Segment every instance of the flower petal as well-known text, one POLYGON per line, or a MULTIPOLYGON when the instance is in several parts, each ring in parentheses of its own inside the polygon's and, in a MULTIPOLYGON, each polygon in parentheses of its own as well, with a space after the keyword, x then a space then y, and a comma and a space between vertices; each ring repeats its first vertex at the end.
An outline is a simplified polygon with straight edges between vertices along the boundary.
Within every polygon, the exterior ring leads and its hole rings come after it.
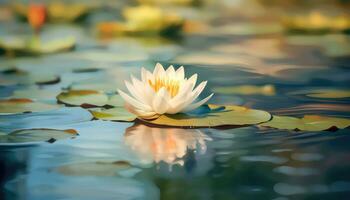
POLYGON ((187 80, 193 84, 193 86, 191 90, 193 90, 193 89, 195 86, 197 81, 198 75, 196 74, 193 75, 187 80))
POLYGON ((125 81, 125 84, 130 94, 137 100, 141 102, 143 102, 144 98, 142 95, 141 93, 140 95, 138 88, 133 85, 127 81, 125 81))
POLYGON ((205 81, 201 82, 192 92, 192 95, 189 95, 187 99, 188 102, 189 100, 189 104, 190 103, 196 99, 198 97, 205 87, 207 83, 207 81, 205 81))
POLYGON ((200 101, 193 104, 188 105, 183 111, 190 111, 195 109, 207 102, 214 94, 213 93, 209 95, 209 96, 205 98, 200 101))
POLYGON ((171 65, 167 68, 166 73, 169 78, 175 76, 175 70, 173 66, 174 65, 171 65))
POLYGON ((153 72, 154 79, 155 78, 161 76, 163 76, 165 73, 165 71, 163 67, 160 63, 157 63, 153 72))
POLYGON ((120 90, 118 90, 118 92, 125 101, 132 106, 141 110, 150 111, 154 110, 149 106, 140 102, 137 100, 131 97, 127 94, 120 90))
POLYGON ((148 83, 148 80, 153 80, 153 76, 151 72, 142 67, 141 70, 141 79, 143 83, 148 83))
POLYGON ((185 78, 184 67, 182 66, 176 70, 176 76, 178 80, 183 80, 185 78))
POLYGON ((129 112, 130 112, 134 114, 139 117, 146 119, 153 119, 158 117, 160 116, 156 113, 152 111, 148 112, 141 110, 137 109, 131 105, 127 103, 126 102, 125 107, 129 112))
POLYGON ((168 102, 170 98, 170 96, 165 88, 164 87, 160 89, 155 96, 153 102, 153 110, 158 114, 164 114, 167 110, 169 106, 168 102))
POLYGON ((147 91, 147 93, 145 89, 145 85, 148 85, 148 83, 146 84, 135 78, 136 77, 131 76, 132 82, 135 89, 141 98, 136 98, 141 102, 150 105, 151 105, 152 99, 153 99, 154 91, 152 89, 147 91))

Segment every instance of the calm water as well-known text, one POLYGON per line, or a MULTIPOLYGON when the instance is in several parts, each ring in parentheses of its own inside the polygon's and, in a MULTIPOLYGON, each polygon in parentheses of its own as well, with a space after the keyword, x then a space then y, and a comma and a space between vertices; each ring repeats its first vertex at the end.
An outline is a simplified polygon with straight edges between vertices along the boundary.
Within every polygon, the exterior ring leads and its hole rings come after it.
MULTIPOLYGON (((349 129, 335 131, 309 132, 286 131, 252 126, 225 130, 219 129, 184 129, 154 128, 139 124, 93 120, 88 112, 81 108, 66 107, 58 110, 9 116, 0 116, 0 130, 7 132, 19 129, 40 128, 75 129, 80 135, 74 139, 60 140, 53 143, 43 143, 35 146, 1 147, 0 160, 0 199, 164 199, 274 199, 278 200, 297 199, 348 199, 350 195, 350 138, 349 129)), ((64 88, 102 89, 111 92, 119 87, 123 88, 123 82, 131 73, 138 76, 141 65, 151 70, 157 60, 163 64, 185 65, 187 76, 197 72, 201 80, 208 80, 209 84, 203 96, 208 95, 216 86, 271 85, 277 90, 274 94, 216 94, 210 102, 218 104, 235 104, 265 110, 273 114, 301 117, 306 114, 324 115, 350 118, 349 98, 313 98, 306 95, 317 89, 349 89, 350 73, 349 35, 291 35, 277 33, 242 35, 230 33, 190 34, 176 40, 166 40, 158 38, 122 38, 110 40, 95 40, 87 30, 73 26, 65 26, 48 30, 63 30, 64 34, 76 35, 80 37, 76 51, 34 58, 24 57, 13 59, 1 58, 1 67, 15 66, 21 69, 37 73, 51 73, 59 75, 61 79, 59 83, 48 85, 9 85, 0 87, 0 97, 5 98, 11 96, 13 92, 33 87, 52 92, 52 96, 41 96, 39 100, 55 103, 55 96, 64 88)))

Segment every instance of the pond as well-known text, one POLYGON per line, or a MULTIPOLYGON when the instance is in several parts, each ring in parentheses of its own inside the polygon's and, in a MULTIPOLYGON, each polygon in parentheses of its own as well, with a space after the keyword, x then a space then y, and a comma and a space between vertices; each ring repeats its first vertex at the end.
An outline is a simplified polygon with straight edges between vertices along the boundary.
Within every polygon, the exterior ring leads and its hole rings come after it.
MULTIPOLYGON (((68 104, 55 99, 62 91, 75 90, 102 91, 110 96, 116 93, 118 88, 127 91, 123 81, 130 80, 130 75, 140 78, 141 66, 151 71, 158 62, 167 67, 172 64, 176 69, 184 65, 186 77, 198 73, 198 83, 207 79, 208 83, 200 98, 215 93, 208 103, 223 105, 236 105, 268 112, 273 116, 287 116, 301 118, 306 115, 325 116, 345 120, 350 118, 350 36, 342 32, 318 34, 291 33, 271 27, 271 22, 252 23, 248 22, 235 22, 227 16, 216 14, 211 23, 215 28, 190 31, 176 38, 169 38, 158 36, 121 36, 105 38, 96 37, 88 24, 47 24, 40 34, 52 37, 75 36, 76 44, 74 50, 40 55, 2 55, 0 65, 0 97, 2 102, 0 120, 0 186, 0 199, 182 199, 347 199, 350 194, 350 136, 348 127, 331 126, 324 130, 303 129, 298 127, 277 129, 259 124, 245 126, 184 128, 156 126, 138 121, 125 122, 96 119, 89 111, 90 107, 68 104), (2 103, 7 99, 18 99, 13 109, 2 103), (24 102, 28 112, 16 113, 17 106, 24 102), (25 134, 21 136, 6 136, 7 134, 25 134), (41 132, 46 136, 35 135, 41 132)), ((6 21, 1 21, 1 37, 8 37, 12 32, 30 34, 31 30, 27 25, 14 20, 6 21)), ((108 8, 106 13, 102 10, 96 12, 90 23, 111 12, 108 8)))

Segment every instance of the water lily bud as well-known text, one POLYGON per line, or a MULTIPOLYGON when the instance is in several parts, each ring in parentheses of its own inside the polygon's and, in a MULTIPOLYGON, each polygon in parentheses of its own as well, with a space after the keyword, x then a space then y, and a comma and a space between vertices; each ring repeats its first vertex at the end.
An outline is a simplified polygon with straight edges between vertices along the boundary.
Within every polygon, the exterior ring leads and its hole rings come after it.
POLYGON ((27 15, 28 15, 28 20, 30 24, 35 31, 36 32, 38 32, 44 23, 45 22, 46 14, 46 9, 44 5, 40 4, 30 4, 29 7, 27 15))

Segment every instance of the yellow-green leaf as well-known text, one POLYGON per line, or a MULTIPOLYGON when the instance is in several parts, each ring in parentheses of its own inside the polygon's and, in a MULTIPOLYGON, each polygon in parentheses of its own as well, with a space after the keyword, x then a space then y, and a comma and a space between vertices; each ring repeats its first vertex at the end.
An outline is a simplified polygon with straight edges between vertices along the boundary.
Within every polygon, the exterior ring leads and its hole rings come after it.
POLYGON ((128 121, 126 122, 134 121, 136 118, 136 116, 128 111, 123 107, 114 107, 116 108, 107 109, 89 110, 96 119, 114 121, 128 121))
POLYGON ((154 120, 144 120, 145 122, 157 125, 161 125, 177 127, 207 127, 230 126, 236 126, 258 124, 270 120, 271 116, 268 112, 260 110, 256 110, 234 105, 228 106, 212 105, 208 105, 210 111, 204 114, 192 114, 190 113, 186 114, 182 113, 173 115, 163 115, 158 118, 154 120))
POLYGON ((108 96, 105 94, 101 92, 93 90, 69 90, 71 91, 63 92, 57 96, 57 100, 62 103, 72 106, 80 106, 84 107, 85 106, 87 107, 102 106, 106 105, 108 101, 108 96))
POLYGON ((37 102, 33 101, 34 100, 24 98, 20 98, 18 99, 8 99, 0 100, 0 115, 8 114, 12 114, 28 112, 38 112, 52 110, 57 109, 61 107, 60 105, 55 105, 37 102))
POLYGON ((273 116, 272 120, 268 122, 261 124, 261 126, 272 127, 272 128, 283 129, 291 130, 312 131, 317 131, 328 130, 334 128, 342 129, 346 128, 350 126, 350 119, 342 118, 329 117, 325 116, 311 115, 306 115, 302 118, 291 117, 285 116, 273 116))
POLYGON ((55 140, 71 138, 77 136, 78 134, 75 130, 71 129, 66 130, 46 129, 22 129, 24 130, 19 130, 12 132, 8 134, 1 134, 0 137, 0 146, 26 145, 30 145, 35 144, 46 141, 51 143, 57 141, 55 140))
POLYGON ((211 90, 215 93, 226 94, 231 94, 248 95, 252 95, 257 94, 269 96, 275 95, 275 87, 272 85, 257 86, 251 85, 243 85, 239 86, 231 86, 215 87, 211 90))

